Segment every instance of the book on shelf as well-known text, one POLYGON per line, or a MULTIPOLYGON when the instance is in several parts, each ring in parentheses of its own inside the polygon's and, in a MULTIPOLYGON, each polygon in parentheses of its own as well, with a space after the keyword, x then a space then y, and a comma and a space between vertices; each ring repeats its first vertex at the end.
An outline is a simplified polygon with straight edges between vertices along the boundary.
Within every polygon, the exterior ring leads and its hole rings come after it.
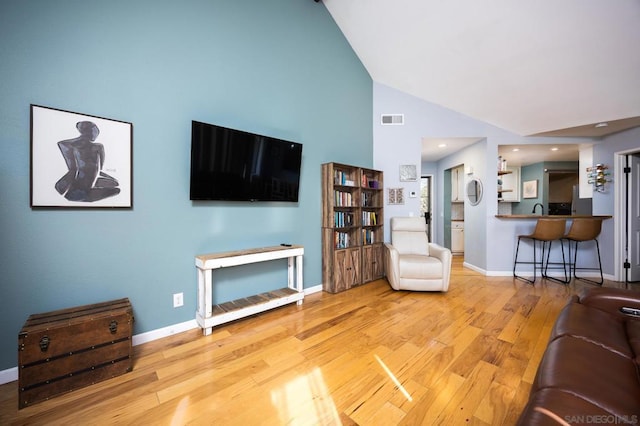
POLYGON ((377 225, 377 213, 368 211, 363 211, 362 214, 362 226, 373 226, 377 225))
POLYGON ((363 244, 366 244, 364 245, 372 244, 376 242, 375 235, 376 235, 376 231, 369 229, 364 229, 362 230, 363 244))
POLYGON ((361 186, 365 188, 378 189, 379 187, 379 183, 377 180, 370 178, 365 174, 362 174, 361 186))
POLYGON ((338 185, 347 186, 355 186, 355 182, 351 179, 349 179, 349 174, 340 170, 334 170, 334 183, 338 185))
POLYGON ((367 192, 363 192, 362 195, 362 206, 365 207, 376 207, 376 199, 375 194, 367 192))
POLYGON ((335 227, 341 228, 354 226, 354 217, 353 213, 347 212, 334 212, 334 219, 335 227))
POLYGON ((335 191, 335 199, 334 201, 336 206, 341 207, 348 207, 352 206, 352 202, 353 200, 352 195, 350 192, 344 191, 335 191))
POLYGON ((349 233, 336 231, 334 234, 334 238, 335 238, 334 244, 336 249, 344 249, 349 247, 349 242, 350 238, 349 237, 349 233))

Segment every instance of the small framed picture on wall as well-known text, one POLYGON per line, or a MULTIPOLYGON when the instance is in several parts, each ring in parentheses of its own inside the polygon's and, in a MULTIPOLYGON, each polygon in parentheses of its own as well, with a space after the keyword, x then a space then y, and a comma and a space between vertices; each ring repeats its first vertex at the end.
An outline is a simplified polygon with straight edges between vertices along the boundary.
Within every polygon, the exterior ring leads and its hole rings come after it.
POLYGON ((401 165, 399 175, 400 181, 416 181, 417 179, 417 169, 416 165, 401 165))
POLYGON ((389 188, 388 191, 388 204, 391 205, 400 205, 404 204, 404 188, 389 188))
POLYGON ((531 181, 527 181, 523 182, 523 198, 527 199, 536 198, 537 198, 537 185, 538 181, 536 180, 529 180, 531 181))

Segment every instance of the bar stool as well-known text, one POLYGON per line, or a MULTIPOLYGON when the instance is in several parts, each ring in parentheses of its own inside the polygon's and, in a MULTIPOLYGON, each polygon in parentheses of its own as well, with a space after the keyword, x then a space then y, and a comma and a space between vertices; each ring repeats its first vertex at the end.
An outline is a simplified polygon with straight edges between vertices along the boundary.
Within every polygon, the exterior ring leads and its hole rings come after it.
POLYGON ((596 218, 574 218, 567 234, 562 237, 568 241, 569 245, 570 273, 573 266, 573 277, 576 279, 589 282, 598 285, 602 285, 604 281, 603 277, 599 245, 597 238, 601 231, 602 219, 596 218), (599 267, 577 267, 577 261, 578 243, 583 242, 592 241, 591 240, 595 241, 599 267), (584 277, 579 277, 575 274, 577 269, 582 270, 599 270, 600 276, 600 281, 591 280, 584 277), (573 262, 571 262, 572 241, 574 244, 574 253, 573 262))
POLYGON ((570 275, 567 274, 564 247, 562 240, 565 233, 566 219, 554 219, 540 218, 537 222, 533 233, 526 235, 519 235, 513 267, 513 276, 517 278, 533 284, 536 279, 536 270, 539 266, 542 277, 565 284, 570 281, 570 275), (564 272, 564 280, 549 276, 547 272, 548 268, 552 242, 556 240, 561 242, 562 258, 562 263, 557 262, 552 264, 557 265, 561 265, 564 272), (527 261, 518 261, 519 244, 522 239, 531 239, 533 242, 533 262, 527 261), (529 279, 523 276, 517 275, 516 270, 518 264, 533 264, 533 279, 529 279), (542 242, 541 259, 539 263, 536 258, 536 242, 542 242), (547 259, 545 263, 545 251, 547 259))

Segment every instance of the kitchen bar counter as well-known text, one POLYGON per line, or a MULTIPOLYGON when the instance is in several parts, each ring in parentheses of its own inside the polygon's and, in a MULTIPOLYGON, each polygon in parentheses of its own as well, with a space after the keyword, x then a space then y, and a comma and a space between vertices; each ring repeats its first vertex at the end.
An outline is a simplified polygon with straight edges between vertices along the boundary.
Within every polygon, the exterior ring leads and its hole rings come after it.
POLYGON ((610 215, 547 215, 525 214, 515 214, 513 215, 495 215, 496 218, 503 219, 537 219, 541 218, 550 219, 565 219, 586 218, 590 218, 609 219, 613 217, 610 215))

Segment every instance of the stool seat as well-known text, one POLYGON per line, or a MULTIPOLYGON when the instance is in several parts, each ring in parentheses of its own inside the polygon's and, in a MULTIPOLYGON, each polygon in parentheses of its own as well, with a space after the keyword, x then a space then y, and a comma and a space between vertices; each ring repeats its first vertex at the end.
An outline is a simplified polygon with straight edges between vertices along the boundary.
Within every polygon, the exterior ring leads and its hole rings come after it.
POLYGON ((556 240, 560 240, 565 235, 566 223, 566 219, 538 219, 535 227, 533 233, 526 235, 519 235, 519 238, 527 238, 550 242, 556 240))
POLYGON ((519 235, 517 245, 513 268, 513 277, 524 280, 530 283, 534 283, 536 279, 536 269, 539 267, 541 271, 541 275, 545 278, 567 284, 570 281, 566 271, 566 265, 564 251, 564 247, 561 242, 565 235, 566 223, 566 219, 559 219, 541 218, 537 220, 534 230, 531 234, 519 235), (559 279, 548 275, 549 258, 553 241, 560 241, 562 254, 562 263, 553 263, 561 265, 565 276, 564 280, 559 279), (531 239, 533 242, 533 262, 521 261, 518 260, 518 255, 521 239, 531 239), (516 269, 518 264, 533 264, 533 278, 529 279, 523 276, 518 275, 516 269), (542 242, 541 259, 539 263, 536 258, 536 242, 542 242), (545 263, 545 252, 547 257, 545 263))
POLYGON ((601 233, 602 219, 598 218, 574 218, 572 224, 568 232, 564 237, 566 239, 570 239, 574 241, 588 241, 596 239, 599 235, 601 233))
POLYGON ((604 281, 603 277, 599 245, 597 238, 601 232, 602 222, 602 218, 574 218, 569 230, 562 238, 568 240, 569 244, 570 271, 575 279, 590 282, 595 284, 602 285, 604 281), (585 267, 577 268, 577 262, 578 244, 586 241, 595 241, 599 267, 585 267), (598 270, 600 274, 600 281, 591 280, 587 278, 576 276, 576 269, 585 270, 598 270), (572 243, 574 243, 574 255, 572 263, 571 258, 572 243))

